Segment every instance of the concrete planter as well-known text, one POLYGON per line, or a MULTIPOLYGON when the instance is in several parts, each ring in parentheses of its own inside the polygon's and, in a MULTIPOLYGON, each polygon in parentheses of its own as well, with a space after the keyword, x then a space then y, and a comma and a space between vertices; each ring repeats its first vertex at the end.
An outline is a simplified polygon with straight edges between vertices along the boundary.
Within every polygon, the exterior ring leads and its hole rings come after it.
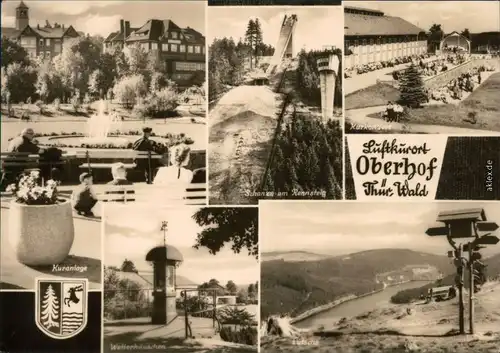
POLYGON ((18 260, 25 265, 48 265, 59 264, 68 256, 74 240, 74 228, 72 210, 71 204, 69 200, 65 200, 57 204, 51 205, 28 205, 17 203, 14 199, 11 203, 9 213, 9 241, 18 260))

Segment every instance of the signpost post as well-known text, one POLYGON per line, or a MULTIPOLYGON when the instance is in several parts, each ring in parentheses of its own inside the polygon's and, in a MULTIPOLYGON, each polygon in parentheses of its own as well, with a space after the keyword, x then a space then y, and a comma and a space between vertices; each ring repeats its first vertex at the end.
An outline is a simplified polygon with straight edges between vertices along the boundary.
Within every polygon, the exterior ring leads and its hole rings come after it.
POLYGON ((500 227, 494 222, 487 222, 485 213, 483 209, 465 209, 463 210, 458 210, 442 212, 438 215, 437 221, 445 223, 445 226, 433 227, 427 229, 426 234, 429 236, 445 236, 452 247, 454 251, 447 254, 455 256, 454 262, 457 268, 456 284, 458 289, 459 311, 459 324, 460 334, 465 334, 463 292, 464 282, 464 268, 467 267, 470 273, 469 286, 469 315, 470 333, 474 334, 474 294, 475 290, 474 275, 474 267, 481 255, 477 251, 485 247, 481 245, 496 245, 500 240, 498 237, 488 234, 480 236, 478 232, 491 232, 496 230, 500 227), (465 244, 456 244, 455 238, 475 238, 474 240, 465 244), (464 258, 463 252, 468 252, 468 259, 464 258))

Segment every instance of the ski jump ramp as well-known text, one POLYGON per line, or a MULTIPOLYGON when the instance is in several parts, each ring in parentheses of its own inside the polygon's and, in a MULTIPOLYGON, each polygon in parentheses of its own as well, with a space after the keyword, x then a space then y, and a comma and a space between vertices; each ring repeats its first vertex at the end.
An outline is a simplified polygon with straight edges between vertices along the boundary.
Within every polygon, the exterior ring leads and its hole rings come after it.
POLYGON ((271 59, 270 64, 266 71, 266 74, 269 75, 273 74, 276 69, 282 62, 283 58, 287 57, 291 57, 293 54, 293 36, 297 21, 297 16, 293 14, 294 15, 287 16, 286 14, 282 23, 278 40, 275 50, 274 54, 271 59))

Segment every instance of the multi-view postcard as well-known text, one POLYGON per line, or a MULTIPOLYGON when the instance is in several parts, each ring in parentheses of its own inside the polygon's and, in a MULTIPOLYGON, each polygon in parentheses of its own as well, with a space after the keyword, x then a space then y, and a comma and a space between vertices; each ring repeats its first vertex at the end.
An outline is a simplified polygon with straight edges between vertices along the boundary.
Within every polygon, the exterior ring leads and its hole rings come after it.
POLYGON ((108 353, 115 352, 228 353, 500 353, 500 1, 181 0, 91 1, 5 0, 1 10, 0 217, 0 353, 108 353))
POLYGON ((208 82, 209 116, 209 204, 257 204, 259 199, 340 199, 342 195, 342 78, 341 70, 343 31, 343 15, 341 6, 325 7, 208 7, 209 44, 208 82))

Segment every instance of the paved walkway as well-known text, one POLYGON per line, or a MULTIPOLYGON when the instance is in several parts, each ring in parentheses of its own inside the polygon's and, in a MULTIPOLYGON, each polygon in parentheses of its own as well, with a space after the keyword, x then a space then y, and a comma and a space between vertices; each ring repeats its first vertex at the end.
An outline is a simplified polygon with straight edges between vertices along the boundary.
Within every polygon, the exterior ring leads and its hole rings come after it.
POLYGON ((500 132, 494 131, 475 129, 457 127, 440 125, 435 125, 415 124, 407 123, 387 122, 381 119, 368 116, 376 113, 380 113, 385 110, 385 106, 375 106, 377 107, 372 107, 350 110, 346 111, 346 119, 353 124, 353 128, 357 130, 378 131, 392 133, 398 133, 404 131, 414 133, 418 133, 437 134, 435 133, 448 134, 478 135, 485 136, 500 136, 500 132))
MULTIPOLYGON (((52 266, 44 266, 30 267, 20 263, 14 254, 8 240, 9 222, 9 205, 10 199, 2 196, 1 201, 1 248, 0 253, 1 257, 0 264, 0 289, 34 289, 35 277, 63 277, 88 278, 90 289, 101 290, 101 260, 102 256, 101 243, 101 222, 99 217, 92 219, 76 216, 74 218, 75 237, 69 256, 61 265, 70 265, 87 266, 87 271, 82 272, 66 271, 52 272, 52 266)), ((94 209, 100 209, 99 205, 94 209)))
POLYGON ((392 76, 392 72, 398 70, 405 68, 411 64, 406 63, 391 67, 385 68, 378 70, 351 77, 344 80, 344 88, 343 86, 344 94, 346 95, 362 89, 376 84, 378 80, 384 81, 393 80, 392 76))

